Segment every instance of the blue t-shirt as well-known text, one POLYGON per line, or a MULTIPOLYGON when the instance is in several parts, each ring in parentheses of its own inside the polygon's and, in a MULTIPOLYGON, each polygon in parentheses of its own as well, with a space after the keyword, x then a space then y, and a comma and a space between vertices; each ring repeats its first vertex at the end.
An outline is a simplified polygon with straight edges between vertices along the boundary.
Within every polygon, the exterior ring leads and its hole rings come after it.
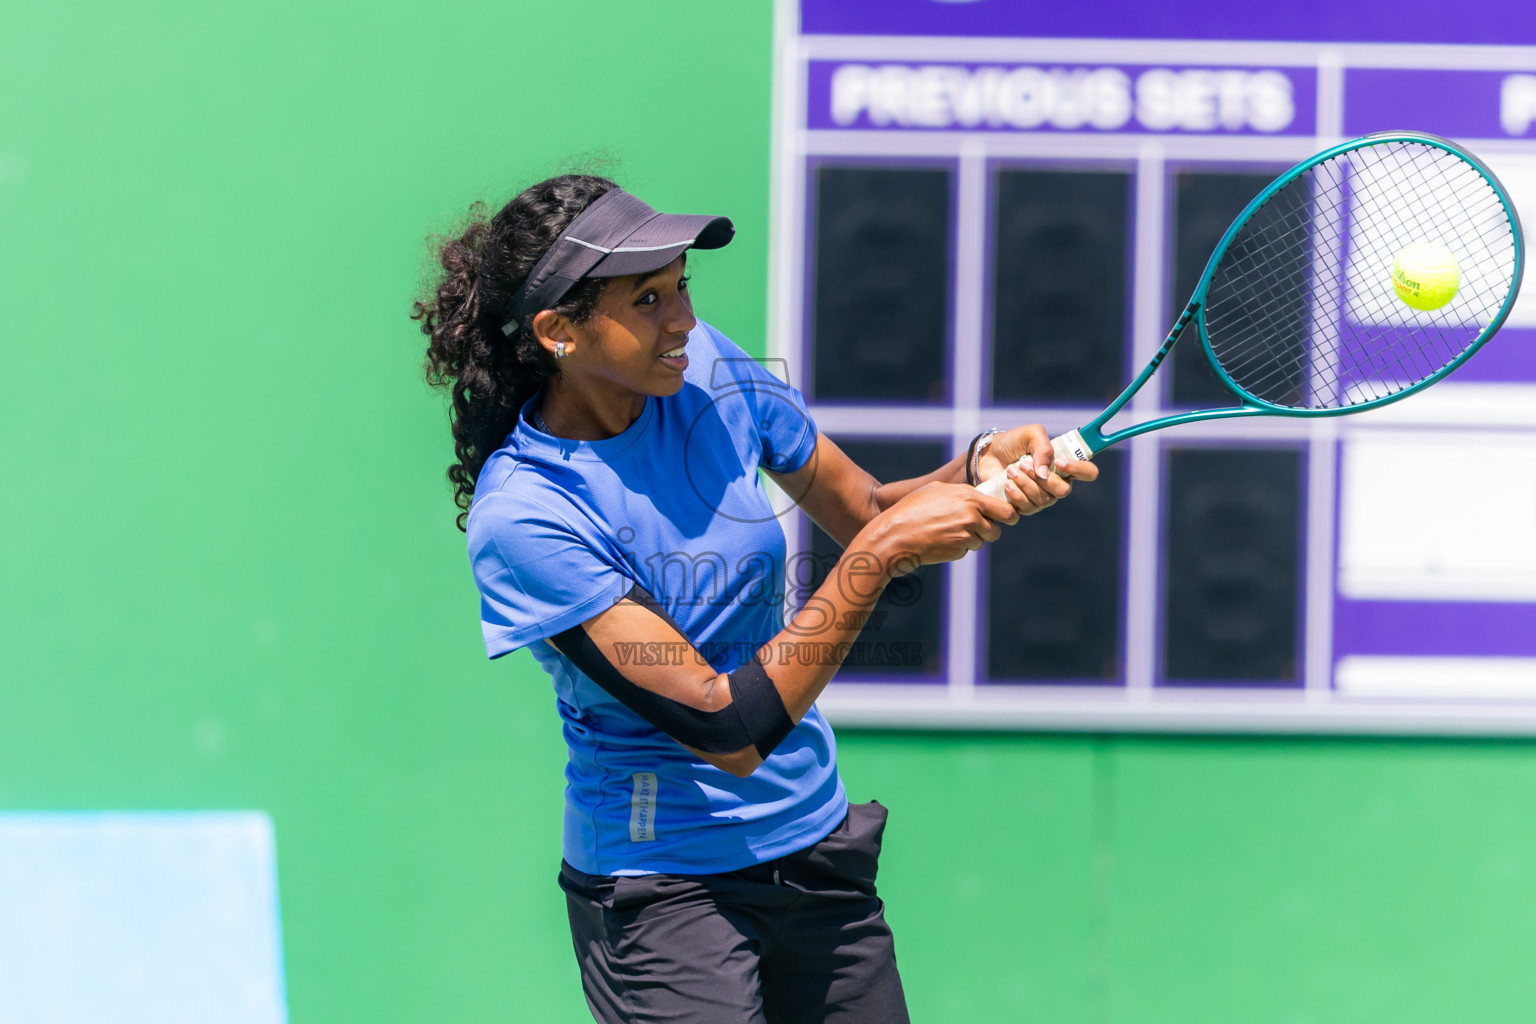
MULTIPOLYGON (((563 848, 566 861, 587 874, 712 873, 733 870, 800 850, 826 836, 846 814, 847 800, 836 768, 833 732, 814 706, 750 778, 741 779, 703 762, 620 703, 543 640, 595 616, 639 585, 652 594, 716 671, 731 672, 783 628, 785 536, 759 480, 759 467, 790 473, 810 459, 818 436, 802 396, 702 321, 689 335, 684 387, 676 395, 648 399, 640 416, 618 437, 592 442, 555 438, 532 427, 525 408, 506 444, 489 458, 479 477, 467 525, 469 554, 482 599, 482 624, 488 656, 495 658, 527 646, 552 677, 568 750, 563 848)), ((617 651, 618 659, 691 657, 691 652, 636 648, 617 651)))

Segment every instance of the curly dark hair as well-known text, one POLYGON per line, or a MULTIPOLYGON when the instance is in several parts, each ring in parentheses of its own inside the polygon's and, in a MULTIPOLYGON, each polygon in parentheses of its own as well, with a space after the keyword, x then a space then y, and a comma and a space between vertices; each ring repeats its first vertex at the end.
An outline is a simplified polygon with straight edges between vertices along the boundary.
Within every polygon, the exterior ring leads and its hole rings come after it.
MULTIPOLYGON (((411 316, 430 339, 424 369, 429 385, 451 389, 451 424, 456 462, 446 470, 454 489, 458 528, 464 530, 479 473, 489 455, 501 446, 515 424, 519 410, 559 369, 525 323, 509 337, 502 334, 515 293, 536 263, 581 210, 618 185, 606 178, 581 173, 556 176, 525 189, 487 221, 483 203, 470 207, 470 222, 459 236, 441 242, 437 257, 444 274, 427 300, 415 300, 411 316)), ((581 324, 593 315, 604 281, 583 279, 552 309, 581 324)))

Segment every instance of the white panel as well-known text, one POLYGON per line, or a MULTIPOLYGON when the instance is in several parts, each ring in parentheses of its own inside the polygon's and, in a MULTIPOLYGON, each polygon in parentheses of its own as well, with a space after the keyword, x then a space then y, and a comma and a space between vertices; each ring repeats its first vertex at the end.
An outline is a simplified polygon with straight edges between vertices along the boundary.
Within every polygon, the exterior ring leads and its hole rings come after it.
POLYGON ((1432 698, 1355 699, 1340 695, 1324 701, 1297 689, 1289 692, 1217 689, 1180 692, 1161 689, 1143 695, 1093 687, 976 686, 969 699, 957 700, 941 686, 836 684, 816 703, 837 727, 995 729, 1098 731, 1341 734, 1513 735, 1536 736, 1536 701, 1509 699, 1499 700, 1463 692, 1463 700, 1432 698))
MULTIPOLYGON (((1507 190, 1527 234, 1536 227, 1536 157, 1495 152, 1479 155, 1507 190)), ((1536 283, 1531 280, 1530 265, 1527 261, 1520 295, 1506 323, 1511 326, 1536 327, 1536 283)))
POLYGON ((1347 67, 1422 69, 1536 70, 1536 47, 1517 46, 1374 43, 1319 43, 1239 40, 1012 38, 924 36, 858 36, 816 35, 801 38, 810 59, 940 61, 1003 61, 1056 63, 1099 62, 1109 63, 1250 65, 1267 67, 1312 66, 1334 58, 1347 67))
POLYGON ((0 1021, 32 1024, 280 1024, 286 1021, 273 837, 269 818, 259 813, 0 813, 0 1021))
MULTIPOLYGON (((1454 426, 1527 429, 1536 428, 1536 385, 1474 382, 1461 382, 1453 376, 1447 380, 1397 402, 1352 415, 1347 420, 1348 429, 1389 424, 1408 426, 1454 426)), ((1490 345, 1504 345, 1503 339, 1494 339, 1490 345)))
POLYGON ((1384 698, 1448 698, 1453 699, 1536 698, 1536 658, 1498 657, 1428 657, 1348 656, 1339 661, 1335 676, 1337 690, 1346 696, 1384 698))
POLYGON ((1536 601, 1536 436, 1379 430, 1354 432, 1345 441, 1341 507, 1340 589, 1347 597, 1371 599, 1536 601))

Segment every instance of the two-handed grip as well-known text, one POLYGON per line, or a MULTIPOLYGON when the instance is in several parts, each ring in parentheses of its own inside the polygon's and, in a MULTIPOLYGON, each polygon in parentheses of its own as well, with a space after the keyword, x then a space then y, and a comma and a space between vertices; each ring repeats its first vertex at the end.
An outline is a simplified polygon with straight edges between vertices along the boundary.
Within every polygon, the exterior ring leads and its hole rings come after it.
MULTIPOLYGON (((1093 453, 1084 442, 1079 430, 1072 430, 1051 440, 1056 462, 1067 461, 1086 461, 1092 458, 1093 453)), ((1005 470, 977 485, 978 490, 994 498, 1005 499, 1006 470, 1005 470)), ((1032 458, 1027 455, 1014 464, 1024 466, 1028 471, 1033 465, 1032 458)))

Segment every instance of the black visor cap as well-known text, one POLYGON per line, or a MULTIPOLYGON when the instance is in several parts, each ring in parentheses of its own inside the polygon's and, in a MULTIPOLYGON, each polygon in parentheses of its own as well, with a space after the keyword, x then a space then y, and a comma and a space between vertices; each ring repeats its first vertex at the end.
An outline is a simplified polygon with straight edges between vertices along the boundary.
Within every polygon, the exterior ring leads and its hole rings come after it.
POLYGON ((615 277, 649 273, 665 267, 689 248, 716 249, 730 243, 735 229, 729 218, 704 215, 661 214, 636 197, 618 188, 603 194, 575 218, 531 271, 512 303, 512 318, 502 328, 508 335, 541 310, 554 306, 580 279, 615 277))

